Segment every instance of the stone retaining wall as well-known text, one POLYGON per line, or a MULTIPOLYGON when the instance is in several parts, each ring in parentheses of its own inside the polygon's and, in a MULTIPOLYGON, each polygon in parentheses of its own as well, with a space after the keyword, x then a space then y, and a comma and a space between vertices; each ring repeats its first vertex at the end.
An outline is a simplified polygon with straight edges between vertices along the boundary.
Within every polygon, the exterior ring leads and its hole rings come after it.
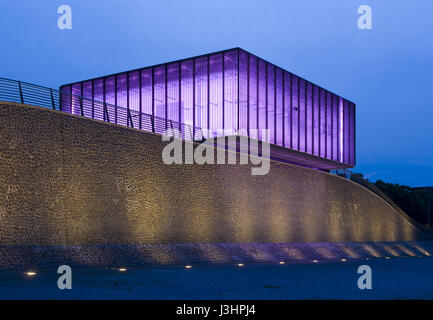
POLYGON ((272 161, 269 174, 264 176, 251 176, 251 165, 164 165, 160 155, 165 144, 159 135, 71 115, 47 109, 12 103, 1 102, 0 110, 0 246, 80 246, 241 243, 288 243, 412 241, 426 239, 425 235, 408 222, 383 200, 363 187, 339 177, 327 173, 272 161))

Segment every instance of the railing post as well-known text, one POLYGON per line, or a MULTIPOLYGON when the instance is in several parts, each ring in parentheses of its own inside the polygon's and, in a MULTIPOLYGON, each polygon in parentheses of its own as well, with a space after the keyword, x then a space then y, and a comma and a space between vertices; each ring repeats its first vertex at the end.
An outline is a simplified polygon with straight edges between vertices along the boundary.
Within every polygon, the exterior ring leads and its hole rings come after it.
POLYGON ((21 103, 25 104, 24 103, 24 100, 23 95, 21 83, 22 82, 18 81, 20 95, 21 103))
POLYGON ((84 116, 83 103, 83 97, 80 96, 79 99, 80 102, 80 106, 81 116, 84 116))
POLYGON ((107 121, 110 122, 108 110, 105 101, 104 104, 104 117, 106 117, 107 121))
POLYGON ((55 110, 56 108, 55 109, 55 104, 53 94, 52 88, 50 88, 50 92, 52 104, 53 109, 55 110))
POLYGON ((131 123, 131 127, 134 128, 132 120, 132 116, 131 115, 129 107, 127 110, 127 125, 129 128, 129 123, 131 123))
POLYGON ((151 117, 151 120, 152 132, 156 133, 155 132, 154 116, 153 115, 149 116, 151 117))

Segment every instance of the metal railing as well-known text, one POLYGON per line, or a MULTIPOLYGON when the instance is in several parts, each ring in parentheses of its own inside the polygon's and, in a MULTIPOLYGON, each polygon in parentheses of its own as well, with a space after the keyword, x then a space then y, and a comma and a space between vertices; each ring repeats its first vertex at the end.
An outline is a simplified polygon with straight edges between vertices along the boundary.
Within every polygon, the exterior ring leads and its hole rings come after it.
MULTIPOLYGON (((131 109, 84 97, 29 83, 4 78, 0 78, 0 100, 21 103, 43 107, 85 117, 104 121, 155 133, 162 134, 168 129, 174 129, 179 131, 183 140, 193 140, 193 130, 192 126, 165 118, 159 117, 144 113, 131 109)), ((195 133, 199 132, 201 128, 196 128, 195 133)))
POLYGON ((329 171, 331 173, 344 178, 352 181, 364 187, 379 196, 395 209, 402 217, 404 219, 416 227, 420 229, 425 232, 431 232, 431 230, 408 215, 391 199, 380 189, 366 179, 363 178, 362 175, 354 173, 347 169, 334 169, 329 171))

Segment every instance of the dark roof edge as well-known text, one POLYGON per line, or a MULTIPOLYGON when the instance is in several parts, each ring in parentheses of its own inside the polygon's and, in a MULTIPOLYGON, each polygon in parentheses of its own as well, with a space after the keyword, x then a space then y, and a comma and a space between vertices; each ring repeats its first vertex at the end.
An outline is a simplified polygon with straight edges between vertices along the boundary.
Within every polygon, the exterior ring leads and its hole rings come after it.
POLYGON ((60 85, 60 87, 67 86, 83 82, 95 80, 99 80, 105 78, 109 76, 114 76, 122 74, 129 73, 151 68, 154 68, 174 63, 179 63, 193 59, 198 59, 209 56, 213 55, 222 54, 233 51, 238 50, 242 51, 278 68, 295 76, 304 80, 305 81, 315 85, 316 86, 321 89, 336 95, 336 96, 340 97, 356 106, 354 102, 319 85, 315 83, 310 81, 305 78, 283 68, 244 49, 239 47, 235 47, 227 49, 218 51, 190 57, 175 60, 148 66, 133 69, 115 73, 105 75, 101 76, 73 82, 60 85))

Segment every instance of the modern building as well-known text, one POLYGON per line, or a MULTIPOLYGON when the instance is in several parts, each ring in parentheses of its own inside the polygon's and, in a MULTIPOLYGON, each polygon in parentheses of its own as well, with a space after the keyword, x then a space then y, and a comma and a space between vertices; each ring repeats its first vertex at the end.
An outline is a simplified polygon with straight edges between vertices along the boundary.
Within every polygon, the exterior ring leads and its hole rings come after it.
POLYGON ((60 91, 70 93, 61 100, 61 110, 72 113, 158 133, 162 133, 169 128, 180 129, 183 139, 199 139, 233 134, 241 129, 251 138, 263 140, 262 129, 269 129, 270 135, 271 153, 280 159, 306 166, 322 169, 347 168, 355 166, 355 104, 315 84, 262 59, 240 48, 228 50, 77 82, 61 86, 60 91), (92 103, 84 103, 80 97, 91 99, 92 103), (102 102, 95 105, 94 100, 102 102))
POLYGON ((221 52, 62 86, 60 91, 0 77, 0 182, 0 269, 31 267, 49 268, 64 264, 74 266, 122 266, 218 263, 345 261, 384 257, 429 256, 433 255, 433 243, 430 231, 412 219, 375 187, 347 170, 324 172, 329 168, 349 167, 355 164, 355 107, 353 103, 237 48, 221 52), (240 128, 253 138, 264 139, 254 129, 271 129, 271 155, 284 161, 270 161, 268 174, 258 176, 251 174, 255 163, 215 165, 168 165, 161 161, 161 155, 169 142, 162 140, 160 134, 170 127, 180 129, 185 140, 196 140, 202 131, 209 137, 234 134, 240 128))

